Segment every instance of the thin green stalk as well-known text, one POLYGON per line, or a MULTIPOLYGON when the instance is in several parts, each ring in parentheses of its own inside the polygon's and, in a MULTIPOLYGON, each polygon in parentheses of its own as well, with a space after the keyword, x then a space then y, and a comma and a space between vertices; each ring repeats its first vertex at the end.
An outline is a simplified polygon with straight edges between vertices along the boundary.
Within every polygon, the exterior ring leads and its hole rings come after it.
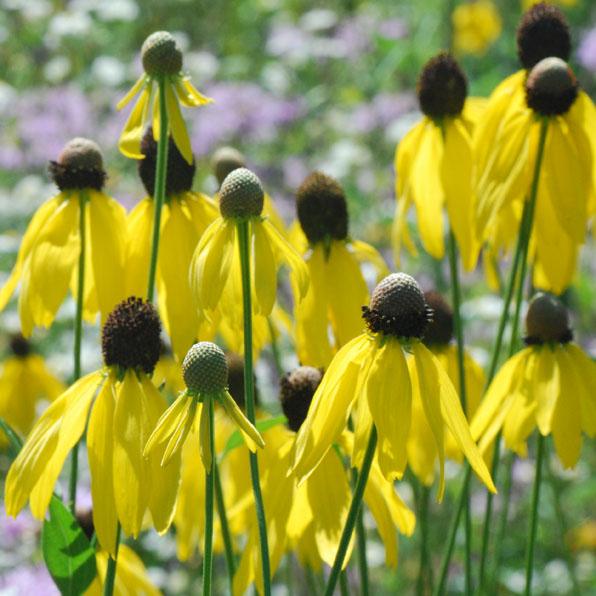
POLYGON ((377 434, 375 425, 373 424, 364 458, 352 499, 345 525, 343 529, 338 549, 327 583, 324 596, 332 596, 338 581, 350 540, 355 526, 358 513, 361 507, 363 497, 374 455, 377 442, 377 434))
POLYGON ((370 587, 368 567, 366 555, 366 538, 362 508, 361 507, 357 515, 356 526, 356 534, 357 544, 358 560, 360 576, 360 594, 363 596, 368 596, 370 593, 370 587))
POLYGON ((419 495, 418 504, 418 521, 420 529, 420 553, 419 572, 417 582, 417 596, 425 596, 432 591, 432 570, 429 559, 428 538, 428 517, 430 490, 429 487, 422 485, 419 495))
MULTIPOLYGON (((580 596, 581 590, 575 569, 572 555, 566 543, 566 538, 568 531, 568 527, 567 522, 561 501, 561 488, 559 479, 555 477, 547 463, 546 468, 547 479, 551 487, 553 498, 553 503, 557 519, 559 524, 560 540, 561 547, 572 583, 574 596, 580 596)), ((546 454, 546 459, 548 463, 548 445, 545 446, 546 454)))
MULTIPOLYGON (((506 294, 507 302, 504 306, 503 315, 508 309, 517 277, 517 289, 515 307, 511 328, 511 334, 509 348, 509 358, 513 355, 517 349, 519 321, 527 266, 527 258, 534 217, 540 173, 548 128, 548 119, 544 118, 541 123, 539 143, 536 161, 529 198, 524 205, 512 268, 509 278, 506 294)), ((484 587, 486 563, 492 511, 493 496, 489 491, 487 498, 479 572, 478 594, 481 594, 484 587)), ((506 322, 506 318, 502 315, 499 328, 498 351, 495 346, 486 385, 485 392, 493 378, 496 371, 502 338, 506 322)), ((492 469, 494 481, 497 470, 500 452, 500 433, 495 442, 492 469)))
POLYGON ((168 119, 166 107, 165 77, 162 75, 158 77, 159 93, 160 133, 157 145, 157 156, 155 176, 154 195, 154 218, 152 242, 147 293, 147 300, 153 303, 156 271, 158 255, 161 224, 161 215, 165 194, 167 166, 168 142, 168 119))
MULTIPOLYGON (((237 225, 242 278, 243 303, 244 341, 244 366, 245 400, 247 417, 251 423, 255 424, 255 406, 252 335, 252 314, 250 268, 250 235, 249 231, 250 221, 246 219, 239 219, 237 225)), ((251 475, 259 533, 262 562, 264 596, 271 596, 271 576, 265 512, 261 492, 257 453, 249 452, 251 475)))
MULTIPOLYGON (((453 308, 453 317, 457 346, 459 381, 459 391, 463 412, 467 415, 467 403, 465 369, 465 360, 463 330, 463 326, 461 318, 461 294, 459 282, 459 275, 457 261, 457 253, 455 237, 451 228, 448 235, 448 254, 450 270, 453 308)), ((471 540, 471 521, 469 499, 469 492, 465 497, 465 574, 465 592, 467 596, 470 596, 472 592, 472 570, 471 555, 472 551, 471 540)))
POLYGON ((119 521, 117 527, 116 542, 114 558, 108 557, 107 569, 104 581, 103 592, 103 596, 113 596, 116 571, 120 540, 121 529, 119 521))
POLYGON ((231 535, 228 522, 220 476, 218 463, 214 458, 214 465, 215 497, 224 545, 224 549, 230 586, 230 594, 233 594, 233 579, 236 568, 236 562, 231 535))
POLYGON ((532 504, 529 535, 526 553, 526 580, 524 596, 531 596, 531 586, 533 570, 533 563, 535 542, 537 526, 539 496, 540 490, 545 438, 538 431, 535 479, 532 496, 532 504))
POLYGON ((308 588, 309 593, 313 596, 317 596, 319 594, 319 590, 317 584, 314 574, 311 568, 307 565, 305 569, 305 577, 308 588))
MULTIPOLYGON (((86 204, 89 196, 85 190, 81 190, 79 194, 79 207, 80 213, 79 224, 80 249, 78 266, 77 295, 76 308, 74 326, 74 363, 73 382, 77 381, 81 375, 81 354, 82 332, 82 320, 84 292, 86 249, 86 204)), ((79 441, 72 448, 70 463, 69 488, 69 509, 74 516, 76 505, 76 497, 78 474, 78 451, 79 441)))
POLYGON ((204 546, 203 571, 203 596, 210 596, 211 592, 212 582, 213 552, 213 525, 214 503, 215 452, 214 437, 214 425, 213 402, 211 398, 207 398, 202 406, 208 408, 209 424, 209 438, 211 457, 211 463, 210 470, 205 472, 205 523, 204 546))
POLYGON ((349 596, 350 592, 349 591, 349 587, 347 579, 347 575, 345 570, 342 570, 340 574, 339 582, 340 586, 340 590, 341 596, 349 596))

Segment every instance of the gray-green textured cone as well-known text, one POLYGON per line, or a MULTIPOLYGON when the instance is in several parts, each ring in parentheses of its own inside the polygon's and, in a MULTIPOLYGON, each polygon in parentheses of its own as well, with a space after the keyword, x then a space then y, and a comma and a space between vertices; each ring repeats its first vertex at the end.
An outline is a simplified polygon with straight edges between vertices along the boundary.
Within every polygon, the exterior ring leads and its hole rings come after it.
POLYGON ((182 53, 176 44, 175 38, 168 31, 158 31, 147 37, 142 46, 141 53, 142 62, 145 72, 151 76, 164 75, 172 75, 178 73, 182 67, 182 53))
POLYGON ((264 202, 264 193, 262 185, 258 177, 252 172, 245 168, 238 168, 229 173, 224 180, 219 191, 219 205, 221 214, 224 218, 254 216, 260 215, 262 211, 264 202))
POLYGON ((186 356, 183 362, 182 368, 184 381, 189 391, 199 393, 215 393, 226 388, 228 379, 228 365, 224 352, 215 344, 211 342, 198 342, 191 347, 186 356))

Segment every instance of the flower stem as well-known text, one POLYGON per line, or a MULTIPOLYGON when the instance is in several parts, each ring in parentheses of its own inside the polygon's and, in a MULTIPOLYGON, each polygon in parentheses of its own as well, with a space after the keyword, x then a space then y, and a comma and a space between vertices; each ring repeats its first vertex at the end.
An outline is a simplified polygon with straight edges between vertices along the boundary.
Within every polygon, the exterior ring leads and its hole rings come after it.
POLYGON ((114 592, 114 587, 117 564, 121 529, 119 521, 117 525, 116 540, 114 558, 108 556, 107 568, 103 588, 103 596, 112 596, 114 592))
POLYGON ((526 580, 524 596, 531 596, 531 587, 533 568, 533 560, 537 525, 539 497, 541 480, 545 438, 538 431, 537 447, 535 479, 532 496, 532 504, 529 535, 526 553, 526 580))
MULTIPOLYGON (((452 293, 453 311, 453 317, 457 346, 459 381, 459 393, 464 414, 468 415, 467 406, 467 397, 465 372, 463 327, 461 317, 461 294, 460 290, 455 237, 451 228, 448 234, 448 252, 450 271, 452 293)), ((472 592, 471 566, 471 523, 469 501, 469 492, 465 497, 465 595, 470 596, 472 592)))
MULTIPOLYGON (((237 226, 242 279, 244 336, 244 368, 245 400, 247 417, 251 423, 255 425, 255 406, 253 360, 252 327, 251 283, 250 274, 250 235, 249 231, 250 221, 246 219, 239 219, 237 226)), ((271 576, 266 521, 260 483, 257 453, 249 452, 251 475, 259 533, 262 563, 264 596, 271 596, 271 576)))
MULTIPOLYGON (((74 363, 73 382, 77 381, 81 375, 81 354, 82 332, 82 320, 84 292, 86 250, 86 205, 88 198, 88 194, 84 189, 79 194, 79 210, 80 214, 79 221, 80 252, 79 254, 77 288, 77 296, 74 327, 74 363)), ((78 474, 78 451, 79 441, 73 447, 71 453, 69 483, 69 509, 74 516, 76 505, 76 497, 78 474)))
POLYGON ((204 403, 203 407, 209 408, 208 414, 209 418, 209 438, 211 457, 211 463, 210 470, 205 472, 205 522, 204 545, 203 572, 203 589, 202 594, 205 596, 210 596, 211 592, 213 559, 213 520, 214 498, 215 458, 214 433, 214 426, 213 403, 211 398, 207 398, 204 403))
POLYGON ((428 522, 429 500, 430 492, 429 487, 422 485, 418 497, 418 518, 420 530, 420 554, 419 571, 416 592, 417 596, 423 596, 432 590, 432 570, 429 563, 428 540, 428 522))
POLYGON ((363 596, 368 596, 370 593, 370 589, 368 567, 366 555, 366 537, 362 509, 361 507, 357 515, 356 526, 356 533, 358 549, 358 559, 360 575, 360 594, 363 596))
POLYGON ((168 143, 168 118, 166 109, 165 76, 158 76, 159 94, 159 107, 160 129, 159 139, 157 145, 157 158, 155 175, 154 196, 154 219, 151 254, 150 260, 147 295, 147 300, 153 303, 156 271, 158 255, 161 224, 161 213, 165 195, 167 165, 168 143))
POLYGON ((218 463, 214 458, 215 488, 215 496, 219 519, 223 538, 226 562, 230 586, 230 594, 233 594, 233 579, 236 568, 236 562, 233 547, 225 506, 218 463))
POLYGON ((324 596, 332 596, 338 581, 343 565, 344 560, 360 509, 367 481, 375 452, 377 441, 377 434, 375 425, 373 424, 364 458, 353 495, 345 525, 343 529, 338 549, 328 580, 324 594, 324 596))
POLYGON ((341 596, 349 596, 349 588, 346 574, 345 569, 341 571, 339 580, 340 588, 340 592, 341 596))

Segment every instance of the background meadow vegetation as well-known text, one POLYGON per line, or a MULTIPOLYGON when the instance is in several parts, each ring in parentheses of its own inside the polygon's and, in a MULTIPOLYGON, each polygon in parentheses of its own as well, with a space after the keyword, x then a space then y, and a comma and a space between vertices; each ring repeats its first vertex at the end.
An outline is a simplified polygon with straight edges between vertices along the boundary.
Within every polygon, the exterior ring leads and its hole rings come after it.
MULTIPOLYGON (((428 58, 450 45, 453 35, 451 13, 460 2, 433 0, 383 2, 350 0, 321 3, 289 0, 160 1, 156 0, 0 0, 0 285, 7 279, 28 220, 40 204, 57 192, 47 173, 47 160, 56 159, 65 142, 76 135, 92 138, 102 146, 108 178, 105 191, 130 208, 145 195, 133 162, 117 151, 117 140, 130 110, 118 114, 115 105, 141 73, 140 46, 149 33, 163 28, 173 33, 184 53, 184 66, 196 87, 216 102, 186 115, 197 165, 194 189, 211 194, 217 189, 210 161, 215 148, 232 144, 244 153, 288 224, 295 218, 294 191, 315 168, 337 178, 345 187, 349 208, 351 233, 381 249, 392 271, 395 266, 390 247, 390 230, 395 208, 393 159, 396 144, 420 117, 415 92, 417 76, 428 58)), ((536 562, 537 594, 567 594, 571 588, 564 561, 566 544, 571 548, 579 578, 596 593, 596 447, 586 438, 579 466, 564 474, 555 456, 548 464, 561 496, 569 531, 563 532, 556 519, 550 485, 545 485, 541 501, 536 562)), ((6 517, 0 500, 0 596, 58 594, 43 564, 39 544, 40 526, 25 510, 16 521, 6 517)), ((469 79, 470 95, 487 96, 502 79, 518 69, 514 31, 524 6, 517 0, 495 2, 501 33, 482 53, 456 53, 469 79)), ((524 585, 523 561, 533 466, 532 458, 514 463, 512 502, 503 547, 500 594, 520 594, 524 585)), ((480 268, 463 278, 463 310, 467 340, 479 362, 486 363, 502 301, 488 286, 480 268)), ((136 544, 154 581, 167 594, 188 594, 201 576, 199 555, 186 567, 176 561, 174 540, 149 531, 136 544)), ((592 236, 588 235, 576 279, 563 298, 571 309, 576 341, 596 358, 596 253, 592 236)), ((574 45, 571 64, 584 90, 596 99, 596 3, 591 0, 559 2, 571 25, 574 45)), ((400 537, 400 561, 396 575, 384 567, 384 550, 370 519, 369 559, 373 583, 381 594, 409 594, 418 573, 417 531, 411 539, 400 537)), ((55 373, 67 381, 72 372, 72 321, 75 304, 69 297, 50 330, 35 330, 34 343, 55 373)), ((417 278, 424 289, 447 289, 448 270, 421 251, 418 259, 405 254, 401 268, 417 278)), ((432 506, 430 529, 433 561, 437 567, 459 483, 448 483, 444 504, 432 506)), ((261 399, 275 407, 279 380, 265 354, 256 371, 261 399)), ((84 325, 83 373, 101 366, 99 327, 84 325)), ((0 357, 8 356, 8 336, 20 328, 15 299, 0 316, 0 357)), ((474 484, 472 512, 475 535, 479 537, 486 491, 474 484)), ((463 582, 456 554, 450 592, 456 595, 463 582)), ((305 593, 297 563, 293 561, 295 594, 305 593)), ((223 560, 216 560, 216 585, 226 586, 223 560)), ((9 455, 0 453, 0 488, 10 464, 9 455)), ((284 364, 288 371, 298 363, 285 343, 284 364)), ((405 481, 399 485, 399 493, 412 505, 412 490, 405 481)), ((85 457, 81 457, 81 486, 90 486, 85 457)), ((456 477, 460 468, 453 463, 447 473, 456 477)), ((81 488, 81 500, 91 501, 81 488)))

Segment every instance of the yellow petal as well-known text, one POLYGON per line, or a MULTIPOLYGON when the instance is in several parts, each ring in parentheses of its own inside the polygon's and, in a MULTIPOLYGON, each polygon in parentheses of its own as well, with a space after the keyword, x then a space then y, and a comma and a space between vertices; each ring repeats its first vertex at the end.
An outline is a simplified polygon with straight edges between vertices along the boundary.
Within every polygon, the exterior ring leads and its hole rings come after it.
POLYGON ((147 197, 137 204, 129 214, 127 220, 127 240, 126 277, 126 296, 144 296, 147 290, 153 222, 154 203, 151 197, 147 197))
POLYGON ((578 378, 578 384, 582 421, 582 428, 592 439, 596 434, 596 401, 593 390, 596 385, 596 364, 577 346, 570 343, 566 345, 566 350, 570 356, 573 367, 578 378))
POLYGON ((91 492, 93 504, 93 520, 96 534, 101 547, 111 555, 115 555, 116 541, 116 533, 118 520, 115 506, 113 476, 113 431, 115 404, 115 396, 113 388, 114 380, 113 375, 104 384, 96 399, 90 414, 87 435, 87 447, 91 477, 91 492))
POLYGON ((126 104, 130 102, 133 97, 138 93, 143 86, 149 79, 147 75, 143 73, 128 92, 124 98, 117 104, 117 109, 119 110, 123 108, 126 104))
POLYGON ((114 446, 113 450, 114 492, 118 518, 126 536, 137 536, 141 530, 143 518, 148 503, 150 482, 148 475, 148 469, 142 454, 149 433, 150 424, 145 394, 133 370, 128 370, 123 381, 117 389, 117 401, 114 416, 114 446))
POLYGON ((206 231, 199 243, 192 258, 190 273, 190 284, 195 299, 200 308, 205 308, 211 310, 215 309, 221 296, 230 271, 235 244, 235 223, 231 220, 225 220, 219 217, 206 231))
POLYGON ((80 438, 83 433, 91 400, 102 378, 95 372, 80 379, 50 405, 35 425, 14 462, 9 470, 6 480, 5 499, 7 515, 15 517, 24 506, 30 495, 32 514, 38 519, 42 519, 48 507, 56 481, 68 453, 72 447, 80 438))
POLYGON ((263 448, 265 444, 259 432, 254 426, 244 415, 238 406, 236 402, 226 390, 218 394, 220 403, 223 405, 226 411, 240 431, 247 445, 251 451, 255 452, 258 447, 263 448))
POLYGON ((262 224, 259 220, 255 219, 252 223, 252 229, 254 241, 253 283, 256 297, 257 298, 255 306, 258 313, 267 316, 271 313, 276 299, 277 281, 277 269, 273 253, 268 236, 262 224))
POLYGON ((187 78, 174 77, 173 80, 176 92, 182 104, 187 107, 196 107, 210 103, 214 103, 214 100, 203 95, 196 89, 187 78))
POLYGON ((377 456, 381 470, 388 480, 393 480, 403 475, 407 461, 406 443, 410 429, 412 392, 409 374, 402 348, 399 342, 390 339, 382 348, 377 349, 375 357, 370 369, 364 389, 365 394, 378 434, 377 456))
POLYGON ((135 159, 143 159, 144 155, 140 151, 140 143, 148 118, 151 94, 151 85, 146 85, 136 103, 126 123, 119 140, 119 149, 125 156, 135 159))
POLYGON ((184 121, 181 114, 178 102, 170 84, 166 82, 165 86, 166 98, 166 107, 173 139, 180 152, 189 165, 193 163, 193 155, 189 137, 184 121))
POLYGON ((213 454, 211 448, 211 435, 210 412, 212 405, 210 397, 203 404, 200 415, 200 453, 204 468, 209 473, 211 473, 212 469, 213 454))
POLYGON ((545 436, 550 434, 554 408, 557 401, 561 393, 561 387, 560 372, 556 364, 554 353, 549 345, 543 345, 537 352, 537 361, 534 376, 534 384, 532 393, 537 405, 536 414, 536 421, 540 431, 545 436))
POLYGON ((371 262, 377 273, 377 280, 380 281, 390 274, 389 270, 382 255, 371 245, 365 242, 351 239, 349 245, 352 249, 355 257, 361 262, 371 262))

